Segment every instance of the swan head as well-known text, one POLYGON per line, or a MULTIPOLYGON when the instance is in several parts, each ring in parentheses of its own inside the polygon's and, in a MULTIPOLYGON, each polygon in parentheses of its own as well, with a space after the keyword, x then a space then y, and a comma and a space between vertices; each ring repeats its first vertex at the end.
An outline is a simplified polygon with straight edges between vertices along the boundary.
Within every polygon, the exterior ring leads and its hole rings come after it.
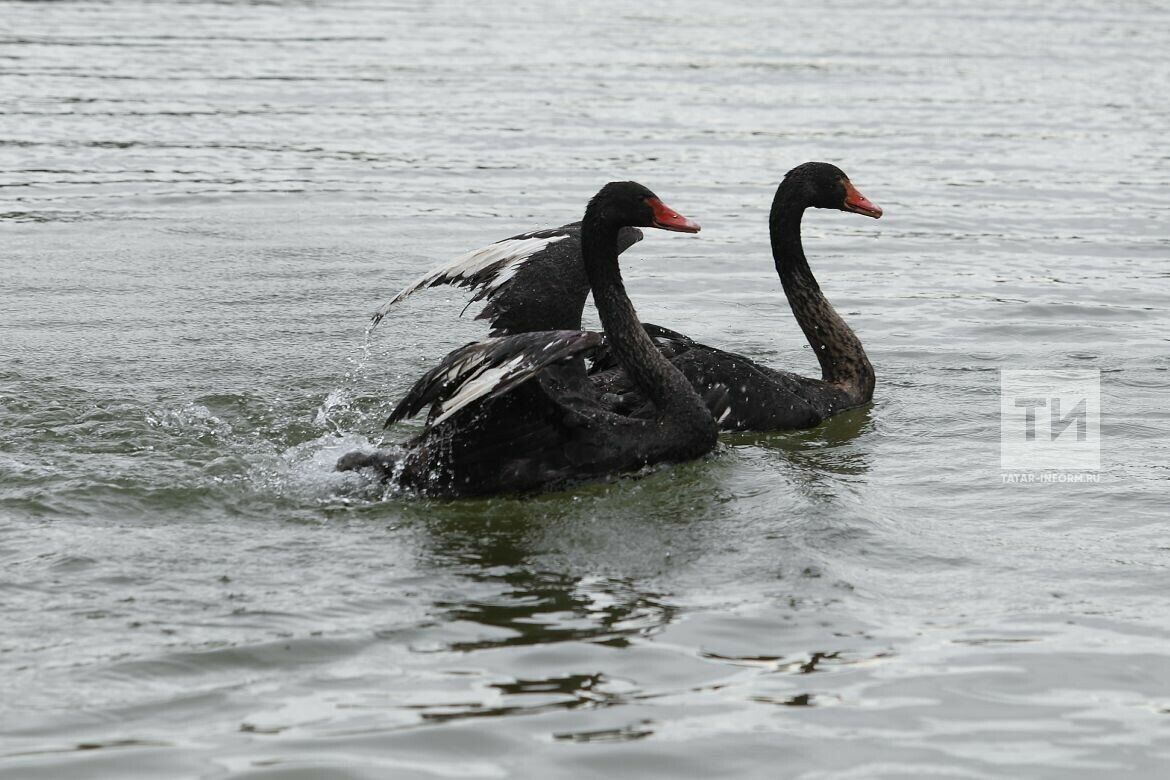
POLYGON ((590 202, 586 210, 585 221, 599 220, 622 226, 641 227, 650 227, 679 232, 696 233, 700 231, 700 225, 675 211, 662 202, 652 191, 637 182, 628 181, 607 183, 590 202))
POLYGON ((839 168, 829 163, 819 162, 807 162, 789 171, 785 178, 785 185, 798 187, 806 199, 807 205, 813 207, 842 210, 860 214, 874 218, 881 218, 883 210, 867 199, 855 188, 846 174, 839 168))

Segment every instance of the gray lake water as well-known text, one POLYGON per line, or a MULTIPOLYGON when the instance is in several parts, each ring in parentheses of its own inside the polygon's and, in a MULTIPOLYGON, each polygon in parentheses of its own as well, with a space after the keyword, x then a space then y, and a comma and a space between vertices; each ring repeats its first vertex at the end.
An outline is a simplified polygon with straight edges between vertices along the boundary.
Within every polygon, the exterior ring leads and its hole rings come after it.
POLYGON ((0 776, 15 778, 1033 778, 1162 777, 1170 755, 1170 342, 1170 9, 1162 2, 807 3, 337 2, 0 2, 0 776), (777 366, 814 374, 817 366, 786 306, 768 254, 767 206, 783 172, 806 159, 836 162, 887 216, 809 212, 804 244, 825 291, 862 337, 879 375, 875 403, 808 432, 728 437, 708 460, 532 498, 442 502, 396 497, 331 467, 340 453, 381 440, 380 421, 415 377, 454 346, 485 334, 455 290, 423 293, 366 338, 367 313, 428 267, 519 231, 573 221, 604 181, 636 178, 705 228, 698 237, 653 232, 623 258, 629 290, 643 318, 777 366), (1099 369, 1103 413, 1100 482, 1004 484, 999 461, 1000 369, 1099 369))

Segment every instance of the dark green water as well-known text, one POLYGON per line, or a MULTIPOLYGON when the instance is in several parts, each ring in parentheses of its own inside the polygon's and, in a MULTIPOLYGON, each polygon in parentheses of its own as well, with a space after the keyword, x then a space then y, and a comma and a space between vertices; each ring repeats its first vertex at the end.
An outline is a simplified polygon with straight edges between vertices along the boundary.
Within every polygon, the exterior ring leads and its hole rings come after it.
POLYGON ((908 4, 605 4, 0 2, 0 776, 6 778, 848 778, 1161 777, 1170 754, 1170 539, 1167 535, 1170 360, 1170 154, 1167 150, 1170 15, 1161 3, 908 4), (452 347, 484 334, 454 291, 423 293, 365 339, 366 314, 429 266, 522 230, 572 221, 605 180, 636 178, 705 227, 698 237, 654 233, 624 256, 628 289, 644 318, 778 366, 813 373, 816 364, 787 309, 768 255, 766 208, 782 173, 809 158, 835 161, 887 215, 880 221, 822 211, 805 218, 805 248, 828 296, 858 331, 879 374, 875 404, 809 432, 728 438, 705 461, 534 498, 442 503, 396 497, 331 467, 339 453, 379 440, 381 420, 414 378, 452 347), (1099 369, 1103 412, 1099 483, 1004 485, 999 462, 1000 369, 1099 369))

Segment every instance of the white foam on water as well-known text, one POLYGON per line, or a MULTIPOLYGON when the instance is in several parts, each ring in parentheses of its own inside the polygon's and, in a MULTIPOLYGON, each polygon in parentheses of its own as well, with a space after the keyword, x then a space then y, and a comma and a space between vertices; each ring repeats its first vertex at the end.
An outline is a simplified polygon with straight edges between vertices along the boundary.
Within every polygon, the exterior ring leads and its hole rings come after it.
POLYGON ((152 426, 174 433, 184 434, 189 433, 200 435, 229 436, 232 432, 232 426, 212 413, 208 407, 194 402, 190 402, 176 408, 166 408, 148 411, 144 414, 146 422, 152 426))
POLYGON ((377 444, 361 434, 331 432, 271 454, 254 459, 247 478, 251 484, 262 492, 272 492, 286 498, 311 501, 348 503, 366 498, 375 499, 382 495, 380 484, 368 475, 352 471, 341 472, 336 469, 337 462, 344 455, 356 450, 370 451, 377 448, 377 444))

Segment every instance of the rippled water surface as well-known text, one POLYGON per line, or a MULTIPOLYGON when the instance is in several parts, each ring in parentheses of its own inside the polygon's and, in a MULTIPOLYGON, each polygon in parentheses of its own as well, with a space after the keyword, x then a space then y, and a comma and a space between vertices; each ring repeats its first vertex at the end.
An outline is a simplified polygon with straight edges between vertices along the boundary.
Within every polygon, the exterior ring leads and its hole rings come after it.
POLYGON ((1161 2, 812 3, 332 2, 0 2, 0 776, 18 778, 649 778, 1161 777, 1170 756, 1170 544, 1168 533, 1170 154, 1170 10, 1161 2), (412 379, 450 348, 485 333, 453 290, 422 294, 366 339, 367 314, 423 269, 520 230, 571 222, 605 180, 635 178, 705 226, 699 237, 654 233, 624 257, 629 289, 643 317, 772 364, 812 373, 816 364, 787 309, 768 254, 766 211, 782 173, 808 158, 835 161, 887 215, 879 222, 833 211, 808 214, 804 242, 823 288, 863 339, 879 375, 875 403, 808 432, 730 437, 705 461, 533 498, 440 502, 394 497, 331 466, 340 453, 381 439, 380 421, 412 379), (1098 369, 1102 372, 1103 464, 1099 483, 1003 485, 999 469, 999 369, 1098 369))

